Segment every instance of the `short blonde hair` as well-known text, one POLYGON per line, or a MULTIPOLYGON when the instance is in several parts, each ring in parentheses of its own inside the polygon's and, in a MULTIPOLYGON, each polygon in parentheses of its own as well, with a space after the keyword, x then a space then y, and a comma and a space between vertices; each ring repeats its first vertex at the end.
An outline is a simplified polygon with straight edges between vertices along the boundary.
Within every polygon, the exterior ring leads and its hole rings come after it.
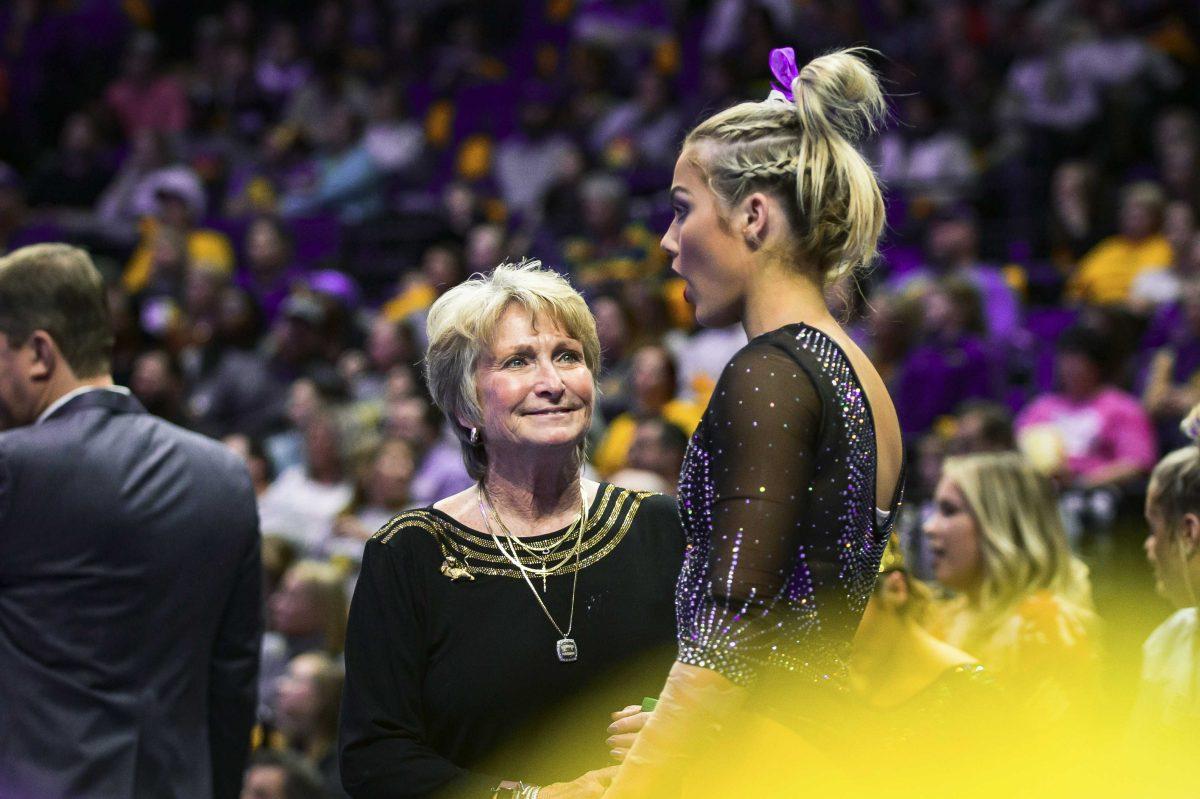
MULTIPOLYGON (((460 423, 460 416, 478 425, 482 419, 474 373, 484 349, 490 345, 501 316, 513 304, 521 306, 535 319, 549 319, 561 326, 565 333, 582 344, 585 364, 594 379, 600 369, 600 346, 594 318, 582 296, 560 275, 543 267, 539 260, 524 260, 518 264, 503 263, 487 275, 478 274, 446 292, 430 308, 427 318, 428 346, 424 363, 427 382, 433 400, 451 422, 451 426, 460 442, 468 472, 473 479, 481 479, 486 472, 487 462, 484 444, 471 444, 468 429, 460 423)), ((582 462, 584 442, 580 442, 578 456, 582 462)))
POLYGON ((1058 509, 1056 492, 1049 479, 1038 472, 1019 453, 1004 452, 966 455, 947 458, 943 466, 943 475, 960 489, 979 530, 983 577, 979 619, 963 647, 968 648, 988 636, 995 625, 1024 600, 1039 590, 1047 590, 1085 609, 1091 610, 1091 592, 1087 567, 1071 553, 1058 509))
POLYGON ((696 166, 706 175, 711 190, 727 208, 756 191, 767 191, 785 202, 795 234, 795 255, 816 268, 825 283, 873 260, 886 215, 877 177, 855 145, 884 118, 886 106, 877 76, 863 59, 864 48, 850 48, 819 57, 804 65, 790 87, 795 99, 792 103, 776 99, 743 103, 721 111, 699 124, 686 138, 685 147, 709 142, 703 153, 693 153, 696 166))

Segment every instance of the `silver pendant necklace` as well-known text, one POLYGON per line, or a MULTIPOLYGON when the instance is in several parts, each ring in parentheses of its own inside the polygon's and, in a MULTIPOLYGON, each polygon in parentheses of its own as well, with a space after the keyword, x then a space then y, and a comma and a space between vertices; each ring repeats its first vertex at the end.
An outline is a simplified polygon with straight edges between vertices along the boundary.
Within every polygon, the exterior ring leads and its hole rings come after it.
MULTIPOLYGON (((483 519, 485 528, 502 554, 516 567, 549 621, 561 637, 556 643, 556 655, 560 662, 575 662, 578 657, 578 649, 576 641, 570 636, 572 632, 579 571, 579 561, 583 534, 587 524, 587 505, 581 488, 581 514, 578 524, 578 534, 574 552, 575 560, 568 625, 565 631, 558 625, 529 577, 529 572, 546 577, 546 570, 529 569, 522 564, 516 553, 516 547, 511 544, 512 550, 506 549, 491 527, 484 506, 484 490, 480 482, 478 489, 480 512, 483 519)), ((512 534, 505 529, 506 536, 512 539, 512 534)))

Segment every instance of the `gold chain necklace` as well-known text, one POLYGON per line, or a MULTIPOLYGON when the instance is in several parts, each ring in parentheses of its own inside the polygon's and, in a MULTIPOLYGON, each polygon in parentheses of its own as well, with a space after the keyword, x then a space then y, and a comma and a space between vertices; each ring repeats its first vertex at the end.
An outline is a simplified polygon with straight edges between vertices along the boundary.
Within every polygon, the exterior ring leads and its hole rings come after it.
MULTIPOLYGON (((485 492, 480 482, 479 487, 479 505, 485 528, 502 554, 516 567, 549 621, 561 637, 556 643, 556 654, 560 662, 574 662, 578 656, 578 648, 575 640, 570 637, 573 625, 579 568, 579 557, 582 547, 583 532, 586 527, 587 505, 581 489, 581 510, 576 543, 571 553, 564 559, 563 564, 574 555, 576 568, 573 575, 569 618, 566 632, 558 625, 530 579, 529 574, 540 574, 545 582, 547 571, 530 568, 521 563, 514 546, 511 552, 503 545, 493 530, 488 520, 488 516, 484 509, 485 492)), ((511 541, 516 538, 505 528, 506 537, 511 541)), ((560 563, 555 569, 562 568, 560 563)))
POLYGON ((565 542, 575 535, 575 526, 580 522, 581 517, 571 524, 561 536, 539 546, 522 541, 519 537, 513 535, 495 508, 494 504, 488 497, 488 508, 493 519, 504 533, 511 538, 523 551, 532 556, 541 558, 543 562, 543 568, 548 557, 552 554, 565 542))
MULTIPOLYGON (((544 593, 546 589, 546 578, 560 571, 572 558, 577 556, 587 524, 586 519, 587 509, 586 500, 581 489, 581 512, 577 521, 577 539, 575 548, 564 556, 560 562, 548 566, 549 558, 553 555, 549 552, 544 553, 534 550, 531 554, 541 560, 541 568, 527 567, 519 563, 519 557, 516 552, 516 548, 524 544, 504 524, 483 486, 480 482, 477 488, 480 511, 486 528, 491 534, 486 507, 503 532, 513 553, 513 558, 502 549, 502 554, 512 562, 517 562, 522 569, 527 569, 531 573, 542 577, 544 593)), ((576 528, 575 524, 568 528, 568 534, 576 528)), ((499 540, 493 535, 493 541, 499 540)))

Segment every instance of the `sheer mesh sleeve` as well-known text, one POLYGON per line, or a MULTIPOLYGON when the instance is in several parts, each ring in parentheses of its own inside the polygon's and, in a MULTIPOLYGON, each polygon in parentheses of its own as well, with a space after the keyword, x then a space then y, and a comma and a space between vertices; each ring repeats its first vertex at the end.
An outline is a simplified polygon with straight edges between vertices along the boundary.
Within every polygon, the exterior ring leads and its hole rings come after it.
MULTIPOLYGON (((685 561, 679 605, 680 661, 714 669, 739 685, 751 683, 759 670, 786 643, 797 617, 811 612, 812 569, 826 562, 836 571, 836 553, 826 553, 827 543, 804 540, 822 421, 822 401, 812 379, 792 355, 771 344, 753 342, 728 364, 713 394, 701 431, 689 456, 698 467, 684 477, 699 483, 705 500, 683 507, 693 524, 711 533, 694 541, 685 561)), ((681 485, 681 494, 696 494, 681 485)))

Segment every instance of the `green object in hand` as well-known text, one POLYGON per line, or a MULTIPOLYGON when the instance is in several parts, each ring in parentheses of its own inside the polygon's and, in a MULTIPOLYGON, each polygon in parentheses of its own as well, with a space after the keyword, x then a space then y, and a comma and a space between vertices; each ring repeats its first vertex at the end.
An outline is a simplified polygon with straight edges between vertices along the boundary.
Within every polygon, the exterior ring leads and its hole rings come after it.
POLYGON ((652 712, 655 708, 658 702, 658 698, 646 697, 642 701, 641 708, 643 712, 652 712))

